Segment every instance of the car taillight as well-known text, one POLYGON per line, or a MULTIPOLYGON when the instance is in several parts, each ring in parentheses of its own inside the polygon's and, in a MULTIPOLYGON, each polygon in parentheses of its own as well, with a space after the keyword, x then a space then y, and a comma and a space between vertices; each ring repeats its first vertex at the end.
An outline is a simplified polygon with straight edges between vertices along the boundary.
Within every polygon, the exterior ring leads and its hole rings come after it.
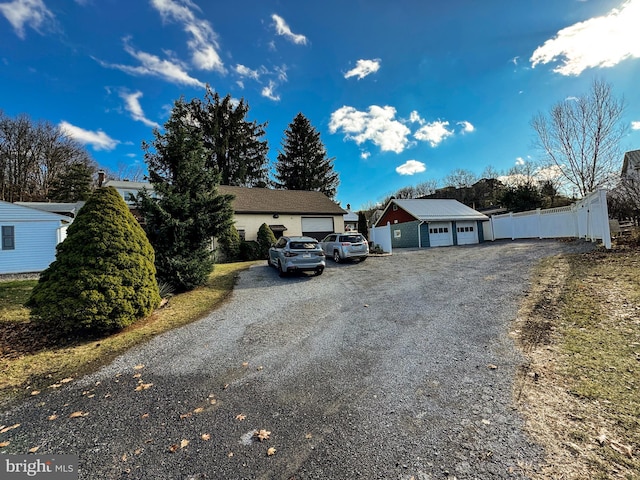
POLYGON ((352 244, 349 242, 343 242, 342 241, 341 246, 349 246, 352 244))
POLYGON ((286 257, 294 257, 298 255, 297 253, 289 252, 285 252, 284 255, 286 257))

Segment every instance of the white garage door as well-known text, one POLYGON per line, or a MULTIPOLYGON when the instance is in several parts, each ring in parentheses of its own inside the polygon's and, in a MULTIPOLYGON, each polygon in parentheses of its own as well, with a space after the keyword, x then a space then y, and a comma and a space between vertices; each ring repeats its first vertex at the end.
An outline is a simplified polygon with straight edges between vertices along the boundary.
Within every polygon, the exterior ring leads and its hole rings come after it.
POLYGON ((453 234, 450 222, 430 222, 429 225, 429 232, 430 246, 433 247, 444 246, 448 246, 453 245, 453 234))
POLYGON ((317 239, 321 239, 328 234, 334 232, 333 217, 302 217, 302 231, 303 235, 311 236, 317 239))
POLYGON ((477 226, 476 222, 471 221, 469 222, 457 222, 456 225, 457 241, 458 245, 478 244, 478 235, 477 226))

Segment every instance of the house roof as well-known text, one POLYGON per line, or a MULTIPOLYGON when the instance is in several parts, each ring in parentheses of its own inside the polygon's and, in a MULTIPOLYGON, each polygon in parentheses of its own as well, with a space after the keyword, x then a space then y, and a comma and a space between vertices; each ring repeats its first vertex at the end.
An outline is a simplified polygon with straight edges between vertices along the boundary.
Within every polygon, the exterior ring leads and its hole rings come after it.
POLYGON ((420 221, 438 221, 455 220, 459 221, 470 220, 489 220, 487 216, 453 199, 395 199, 390 201, 385 210, 385 213, 389 208, 394 203, 420 221))
POLYGON ((629 151, 625 153, 623 162, 622 171, 622 175, 630 174, 632 170, 640 170, 640 150, 632 150, 634 151, 629 151))
POLYGON ((73 219, 68 216, 58 214, 14 203, 0 201, 0 221, 18 221, 22 222, 35 221, 51 221, 56 220, 66 224, 71 223, 73 219))
POLYGON ((343 215, 347 212, 321 192, 313 191, 289 190, 279 190, 264 188, 253 188, 219 185, 218 192, 222 194, 231 194, 235 196, 232 205, 235 213, 297 214, 302 215, 316 214, 331 215, 343 215))
POLYGON ((46 202, 15 202, 15 204, 36 209, 47 212, 70 216, 75 217, 79 211, 86 202, 82 201, 80 201, 73 203, 64 203, 60 202, 56 203, 46 202))
POLYGON ((358 214, 354 212, 349 209, 347 209, 347 213, 344 216, 344 221, 347 222, 358 222, 359 218, 358 219, 358 214))
POLYGON ((136 190, 141 191, 143 188, 150 191, 153 190, 153 185, 148 182, 121 181, 109 180, 102 185, 105 187, 111 186, 117 189, 136 190))

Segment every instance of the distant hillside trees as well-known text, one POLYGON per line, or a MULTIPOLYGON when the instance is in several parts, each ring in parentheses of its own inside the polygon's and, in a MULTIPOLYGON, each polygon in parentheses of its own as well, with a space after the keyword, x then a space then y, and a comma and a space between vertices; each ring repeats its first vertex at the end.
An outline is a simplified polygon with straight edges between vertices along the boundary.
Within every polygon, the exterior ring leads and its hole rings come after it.
POLYGON ((331 198, 335 197, 339 181, 338 174, 334 171, 333 158, 328 157, 325 147, 320 138, 319 132, 312 126, 310 122, 302 113, 298 113, 285 131, 281 150, 278 154, 275 169, 276 186, 283 189, 296 190, 319 191, 331 198))
POLYGON ((46 201, 61 198, 69 198, 73 201, 84 198, 87 193, 82 181, 71 181, 70 171, 73 168, 77 174, 81 169, 93 175, 96 169, 95 163, 84 148, 65 133, 57 126, 45 121, 35 122, 26 115, 22 115, 12 118, 0 111, 0 200, 11 202, 20 201, 46 201), (65 187, 71 188, 66 192, 62 192, 65 187))
POLYGON ((35 320, 46 325, 56 332, 62 334, 104 334, 123 328, 150 314, 160 301, 154 266, 154 252, 144 232, 117 191, 112 187, 97 189, 80 211, 68 229, 68 236, 58 247, 55 261, 42 273, 27 303, 35 320))
POLYGON ((229 94, 222 98, 207 85, 204 99, 192 99, 184 110, 185 121, 192 121, 197 128, 207 156, 206 166, 213 168, 220 174, 220 184, 227 185, 253 187, 267 187, 269 177, 268 142, 264 139, 266 123, 261 124, 247 119, 249 106, 243 98, 236 102, 229 94))
POLYGON ((142 191, 135 201, 143 219, 143 224, 148 237, 155 250, 158 276, 161 280, 173 286, 176 292, 190 290, 205 283, 214 266, 212 239, 228 233, 233 221, 232 196, 219 194, 217 188, 220 182, 220 173, 210 163, 212 153, 203 142, 201 126, 190 114, 190 105, 179 99, 175 103, 169 119, 164 126, 164 133, 154 130, 154 140, 149 144, 143 143, 150 182, 159 198, 152 198, 147 191, 142 191))

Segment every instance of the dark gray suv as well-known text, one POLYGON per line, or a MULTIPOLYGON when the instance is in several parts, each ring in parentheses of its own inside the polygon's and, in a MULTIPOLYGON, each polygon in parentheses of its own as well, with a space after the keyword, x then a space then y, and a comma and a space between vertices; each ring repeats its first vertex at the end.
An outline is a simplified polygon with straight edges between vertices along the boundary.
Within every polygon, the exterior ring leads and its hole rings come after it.
POLYGON ((327 257, 331 257, 337 263, 349 259, 358 259, 361 261, 365 261, 369 253, 368 243, 362 234, 355 232, 349 232, 347 233, 334 233, 326 236, 319 244, 327 257))

